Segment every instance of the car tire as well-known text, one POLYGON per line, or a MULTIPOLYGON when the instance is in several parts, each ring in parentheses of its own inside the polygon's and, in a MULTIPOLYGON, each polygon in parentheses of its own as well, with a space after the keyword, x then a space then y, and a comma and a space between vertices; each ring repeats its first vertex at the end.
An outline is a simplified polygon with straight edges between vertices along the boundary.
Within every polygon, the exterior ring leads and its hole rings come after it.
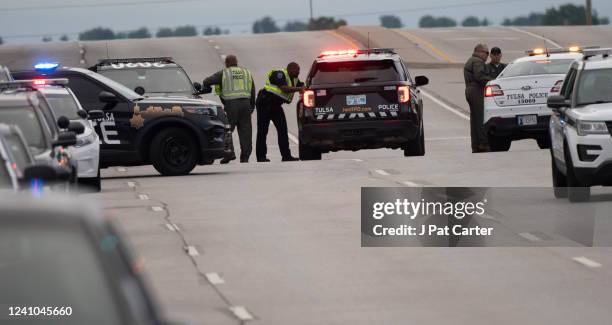
POLYGON ((579 181, 574 173, 574 167, 569 153, 569 149, 566 144, 564 148, 565 154, 565 159, 567 174, 566 172, 567 182, 567 187, 568 197, 570 202, 587 202, 590 200, 591 192, 591 188, 586 184, 584 184, 579 181))
POLYGON ((153 139, 151 143, 149 155, 151 161, 155 169, 162 175, 167 176, 188 175, 195 167, 199 157, 198 146, 196 141, 190 134, 183 130, 178 128, 167 128, 160 131, 153 139))
POLYGON ((321 160, 322 158, 322 154, 320 150, 311 146, 304 144, 300 141, 299 144, 299 156, 300 160, 304 161, 317 160, 321 160))
POLYGON ((418 138, 408 143, 403 146, 404 154, 405 157, 407 157, 424 156, 426 152, 425 147, 425 142, 424 129, 422 124, 421 126, 421 130, 420 134, 418 138))
POLYGON ((551 150, 552 179, 554 194, 555 198, 567 198, 568 196, 567 179, 565 175, 558 169, 554 156, 551 150))
POLYGON ((101 180, 100 169, 98 169, 97 176, 92 178, 79 178, 79 182, 80 188, 82 191, 89 192, 94 192, 96 193, 101 192, 101 180))
POLYGON ((549 137, 543 137, 545 138, 540 138, 536 139, 538 146, 541 149, 550 149, 551 147, 551 141, 549 137))
POLYGON ((492 152, 502 152, 509 151, 512 142, 510 138, 506 137, 493 136, 489 136, 489 146, 492 152))

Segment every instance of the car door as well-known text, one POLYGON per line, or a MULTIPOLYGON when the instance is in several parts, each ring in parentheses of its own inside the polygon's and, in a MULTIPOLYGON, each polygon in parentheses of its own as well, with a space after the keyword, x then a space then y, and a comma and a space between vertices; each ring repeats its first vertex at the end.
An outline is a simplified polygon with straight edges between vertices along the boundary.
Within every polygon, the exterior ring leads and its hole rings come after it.
MULTIPOLYGON (((554 157, 560 161, 564 161, 564 130, 566 122, 565 115, 562 111, 553 111, 551 115, 550 124, 551 146, 554 157)), ((568 73, 563 86, 561 90, 560 95, 565 97, 566 100, 571 100, 573 93, 574 86, 578 71, 575 67, 572 67, 568 73)))
POLYGON ((130 102, 118 93, 97 81, 80 74, 66 76, 69 80, 69 86, 78 99, 82 107, 87 111, 96 110, 100 110, 104 112, 104 118, 92 121, 93 126, 100 138, 101 142, 101 150, 133 150, 133 137, 131 131, 129 120, 132 115, 132 106, 130 102), (100 100, 100 93, 108 92, 116 96, 117 103, 111 105, 100 100))

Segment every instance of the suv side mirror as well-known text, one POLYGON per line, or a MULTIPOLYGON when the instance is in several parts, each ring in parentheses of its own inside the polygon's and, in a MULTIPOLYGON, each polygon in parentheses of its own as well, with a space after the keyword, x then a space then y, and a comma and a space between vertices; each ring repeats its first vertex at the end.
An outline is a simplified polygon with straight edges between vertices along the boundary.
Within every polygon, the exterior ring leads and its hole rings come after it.
POLYGON ((69 130, 67 131, 71 131, 78 135, 84 133, 85 129, 84 125, 81 122, 77 121, 71 121, 67 129, 69 130))
POLYGON ((60 116, 57 120, 57 125, 60 129, 64 129, 68 128, 70 124, 70 120, 66 117, 64 116, 60 116))
POLYGON ((202 90, 202 84, 198 82, 194 82, 193 84, 194 90, 195 88, 196 93, 200 93, 202 90))
POLYGON ((145 91, 144 87, 140 86, 138 86, 134 88, 134 93, 135 91, 138 95, 142 96, 144 95, 146 91, 145 91))
POLYGON ((49 165, 43 164, 35 165, 26 167, 23 173, 23 181, 28 182, 33 179, 41 179, 48 182, 54 181, 58 178, 58 174, 55 168, 49 165))
POLYGON ((92 110, 87 112, 87 119, 92 120, 97 120, 102 119, 105 117, 105 113, 103 111, 99 110, 92 110))
POLYGON ((429 84, 429 80, 427 77, 423 76, 416 76, 415 79, 415 87, 417 87, 424 86, 429 84))
POLYGON ((69 131, 64 131, 59 133, 57 140, 53 142, 53 147, 60 147, 58 146, 66 147, 73 146, 76 144, 77 140, 75 132, 69 131))
POLYGON ((208 94, 212 93, 212 87, 208 86, 202 86, 200 93, 203 94, 208 94))
POLYGON ((99 93, 99 101, 103 103, 107 104, 105 108, 111 108, 118 103, 118 100, 115 94, 112 93, 107 91, 103 91, 99 93))
POLYGON ((82 119, 87 119, 88 115, 87 111, 81 109, 77 111, 77 115, 82 119))
POLYGON ((553 110, 558 112, 561 109, 565 107, 569 107, 570 105, 569 101, 565 99, 565 97, 564 96, 556 95, 557 96, 552 96, 548 97, 547 102, 547 106, 553 110))

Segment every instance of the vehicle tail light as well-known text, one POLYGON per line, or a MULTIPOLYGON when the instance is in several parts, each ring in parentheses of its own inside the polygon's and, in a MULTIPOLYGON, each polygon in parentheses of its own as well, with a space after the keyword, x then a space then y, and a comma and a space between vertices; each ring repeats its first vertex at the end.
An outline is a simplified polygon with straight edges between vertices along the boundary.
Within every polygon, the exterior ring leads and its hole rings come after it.
POLYGON ((487 85, 485 89, 485 97, 490 97, 503 96, 504 94, 503 90, 501 88, 499 85, 487 85))
POLYGON ((303 102, 305 107, 312 108, 315 106, 315 92, 312 90, 306 90, 303 95, 303 102))
POLYGON ((397 88, 398 94, 398 99, 400 103, 408 103, 410 100, 410 87, 408 86, 400 86, 397 88))
POLYGON ((46 85, 46 80, 42 79, 37 79, 33 81, 33 84, 36 85, 46 85))
POLYGON ((555 84, 551 89, 550 92, 553 93, 559 93, 563 84, 564 80, 558 80, 555 84))

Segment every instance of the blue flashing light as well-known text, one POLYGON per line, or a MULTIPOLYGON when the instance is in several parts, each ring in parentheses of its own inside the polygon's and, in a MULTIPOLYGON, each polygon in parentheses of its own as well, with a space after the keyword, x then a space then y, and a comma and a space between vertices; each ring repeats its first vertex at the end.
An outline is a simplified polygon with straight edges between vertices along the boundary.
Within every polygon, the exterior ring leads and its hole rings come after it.
POLYGON ((59 63, 52 63, 46 62, 42 62, 34 65, 34 69, 40 71, 51 71, 56 69, 60 66, 59 63))

